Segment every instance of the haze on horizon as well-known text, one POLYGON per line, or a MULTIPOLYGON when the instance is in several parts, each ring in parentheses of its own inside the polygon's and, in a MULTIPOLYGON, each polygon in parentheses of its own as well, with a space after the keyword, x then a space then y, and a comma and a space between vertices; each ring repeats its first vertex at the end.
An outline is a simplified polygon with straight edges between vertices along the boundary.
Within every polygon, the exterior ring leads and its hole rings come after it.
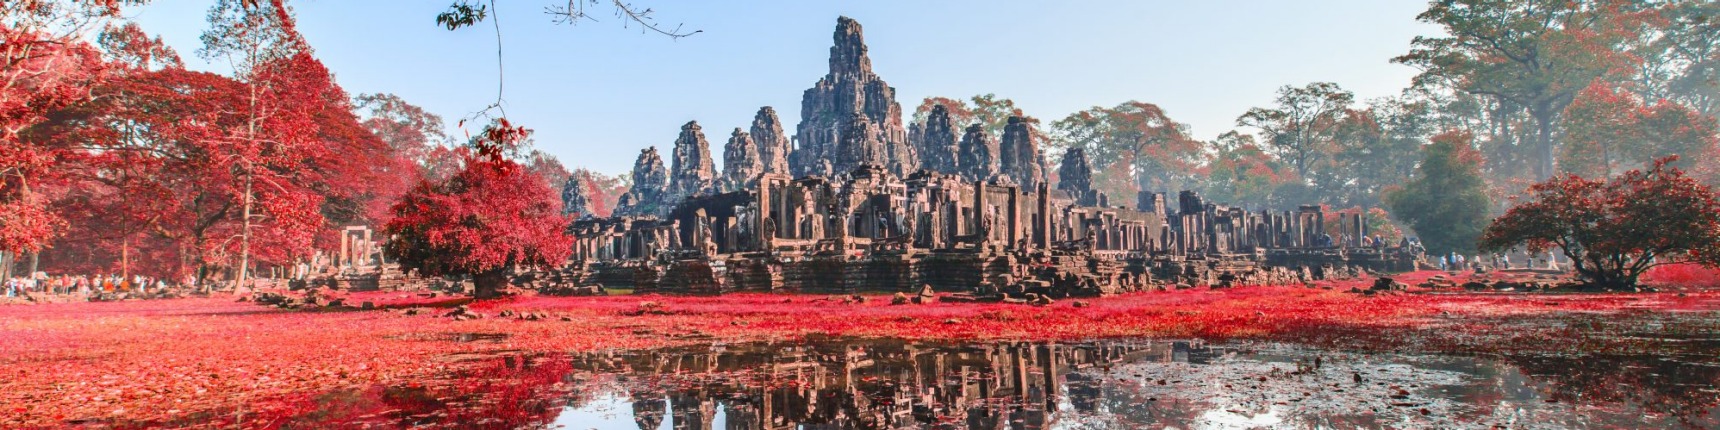
MULTIPOLYGON (((860 3, 788 2, 745 8, 713 3, 664 0, 649 2, 659 22, 703 31, 678 41, 646 34, 600 12, 600 21, 567 26, 542 13, 545 2, 500 3, 508 117, 535 130, 535 145, 570 167, 624 175, 645 145, 667 151, 683 122, 696 119, 718 143, 731 128, 747 126, 758 106, 774 106, 790 130, 799 119, 801 93, 826 73, 831 31, 837 16, 849 16, 862 23, 875 71, 895 88, 906 115, 929 96, 960 98, 989 93, 1014 100, 1025 112, 1049 123, 1079 110, 1134 100, 1157 104, 1204 141, 1235 128, 1235 119, 1250 107, 1270 104, 1277 87, 1328 80, 1356 93, 1358 100, 1397 95, 1418 71, 1388 60, 1407 51, 1412 37, 1440 31, 1413 18, 1427 6, 1423 1, 1340 1, 1305 4, 1260 4, 1232 1, 1179 4, 1109 1, 1074 4, 1013 4, 876 2, 860 3)), ((492 102, 496 95, 495 28, 487 24, 451 32, 432 22, 447 1, 352 3, 313 0, 293 3, 301 31, 349 94, 392 93, 443 117, 456 137, 458 121, 492 102)), ((209 0, 162 0, 128 14, 180 52, 190 69, 227 72, 231 67, 197 58, 209 0)))

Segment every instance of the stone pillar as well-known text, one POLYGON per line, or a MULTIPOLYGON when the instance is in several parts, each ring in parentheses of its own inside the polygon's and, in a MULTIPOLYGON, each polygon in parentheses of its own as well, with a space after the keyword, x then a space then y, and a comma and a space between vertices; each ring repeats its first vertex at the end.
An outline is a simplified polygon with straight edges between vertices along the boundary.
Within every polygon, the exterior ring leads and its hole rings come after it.
POLYGON ((367 227, 363 229, 364 235, 364 242, 363 249, 364 253, 363 258, 364 263, 368 265, 370 263, 369 258, 372 253, 374 243, 372 240, 372 230, 367 227))
POLYGON ((337 270, 345 267, 348 261, 350 249, 351 236, 343 229, 340 234, 341 239, 339 253, 339 257, 335 264, 337 270))
POLYGON ((1315 231, 1314 236, 1319 237, 1323 236, 1327 230, 1324 223, 1324 214, 1323 207, 1315 211, 1315 231))
POLYGON ((771 215, 774 206, 771 200, 772 194, 771 189, 776 183, 774 175, 766 174, 756 181, 757 193, 757 204, 754 205, 756 212, 753 218, 753 232, 756 238, 755 245, 760 250, 767 251, 773 249, 772 243, 774 239, 772 232, 776 231, 775 220, 771 215))
POLYGON ((990 230, 982 225, 986 215, 989 211, 987 210, 985 193, 986 189, 986 185, 982 182, 975 182, 974 189, 974 207, 971 218, 972 231, 976 234, 975 245, 983 248, 989 240, 990 230))
POLYGON ((1052 215, 1049 194, 1049 186, 1048 181, 1040 183, 1037 192, 1037 200, 1036 198, 1038 217, 1034 223, 1035 232, 1034 237, 1035 245, 1040 249, 1049 249, 1052 240, 1051 223, 1052 215))
POLYGON ((1008 229, 1006 248, 1011 249, 1016 249, 1021 242, 1023 229, 1020 220, 1020 195, 1019 188, 1005 188, 1009 190, 1008 195, 1007 219, 1008 229))

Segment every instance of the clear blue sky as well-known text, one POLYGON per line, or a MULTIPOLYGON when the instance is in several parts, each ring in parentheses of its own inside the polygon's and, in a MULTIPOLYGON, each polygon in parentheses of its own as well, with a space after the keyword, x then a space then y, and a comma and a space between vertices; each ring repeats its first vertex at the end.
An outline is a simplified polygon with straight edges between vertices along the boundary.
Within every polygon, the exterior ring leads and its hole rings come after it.
MULTIPOLYGON (((718 153, 731 128, 747 126, 758 106, 775 106, 791 134, 798 120, 801 94, 825 73, 835 18, 846 14, 862 23, 875 70, 894 87, 906 114, 926 96, 965 97, 989 92, 1013 99, 1029 114, 1051 121, 1090 107, 1136 100, 1158 104, 1175 120, 1190 124, 1196 137, 1208 139, 1234 128, 1234 119, 1250 107, 1268 105, 1277 87, 1332 80, 1364 99, 1397 94, 1417 71, 1388 61, 1406 51, 1413 36, 1439 31, 1413 19, 1427 4, 1418 0, 1229 1, 1173 2, 1128 1, 851 1, 738 2, 679 0, 632 0, 655 9, 659 21, 705 32, 676 41, 627 28, 602 5, 592 8, 601 20, 572 26, 554 24, 543 8, 566 0, 501 0, 499 5, 504 47, 508 117, 536 130, 537 145, 571 167, 614 173, 627 172, 639 149, 651 144, 666 152, 684 122, 698 119, 718 153)), ((391 92, 444 117, 450 125, 493 101, 496 89, 495 37, 489 24, 450 33, 432 22, 450 0, 374 1, 294 0, 301 31, 349 94, 391 92)), ((149 32, 160 35, 186 59, 189 68, 225 72, 226 65, 206 63, 195 55, 210 0, 157 0, 130 13, 149 32)))

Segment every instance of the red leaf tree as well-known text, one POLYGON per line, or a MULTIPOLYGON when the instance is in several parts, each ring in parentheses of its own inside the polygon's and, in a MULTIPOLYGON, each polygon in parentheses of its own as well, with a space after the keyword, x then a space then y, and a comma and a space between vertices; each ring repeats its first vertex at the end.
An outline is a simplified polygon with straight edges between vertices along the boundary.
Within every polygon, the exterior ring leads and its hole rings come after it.
POLYGON ((405 268, 416 269, 425 275, 472 275, 474 280, 474 297, 494 298, 514 269, 527 266, 557 266, 571 254, 572 241, 565 231, 570 221, 562 215, 561 201, 541 176, 535 175, 505 156, 510 146, 524 139, 530 130, 512 126, 504 119, 490 126, 474 141, 475 151, 463 151, 464 167, 450 178, 439 182, 421 181, 393 207, 394 217, 386 224, 390 237, 385 250, 405 268))
POLYGON ((1541 252, 1557 247, 1571 260, 1578 275, 1595 286, 1610 289, 1629 289, 1635 287, 1638 277, 1653 267, 1667 264, 1691 262, 1711 267, 1720 266, 1720 205, 1711 188, 1686 176, 1683 171, 1669 165, 1676 157, 1656 160, 1648 171, 1632 170, 1609 180, 1593 180, 1571 175, 1531 186, 1533 200, 1513 208, 1492 223, 1483 234, 1480 245, 1485 250, 1502 250, 1523 246, 1532 252, 1541 252))
MULTIPOLYGON (((96 0, 66 4, 39 0, 0 1, 0 153, 0 263, 10 262, 10 254, 39 251, 65 230, 65 220, 46 207, 49 199, 42 191, 42 184, 54 180, 60 170, 53 168, 62 150, 23 142, 20 136, 25 130, 48 119, 49 112, 90 98, 89 89, 105 75, 98 50, 81 38, 86 31, 99 28, 120 14, 121 2, 114 0, 96 0)), ((0 276, 6 276, 10 264, 0 264, 0 276)))

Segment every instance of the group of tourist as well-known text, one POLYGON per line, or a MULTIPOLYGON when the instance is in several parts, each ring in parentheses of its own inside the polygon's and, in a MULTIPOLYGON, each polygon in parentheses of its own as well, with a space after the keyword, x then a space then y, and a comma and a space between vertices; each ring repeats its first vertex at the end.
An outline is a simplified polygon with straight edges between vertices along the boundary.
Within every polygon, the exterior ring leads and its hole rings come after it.
POLYGON ((20 297, 30 293, 90 295, 111 292, 135 292, 144 294, 171 286, 168 280, 140 275, 127 276, 117 275, 69 275, 49 276, 44 273, 39 272, 31 276, 13 277, 4 281, 4 297, 20 297))
MULTIPOLYGON (((1479 255, 1469 256, 1453 252, 1447 255, 1439 256, 1437 260, 1439 269, 1448 271, 1465 270, 1471 270, 1482 267, 1497 269, 1513 269, 1513 263, 1509 254, 1494 253, 1485 257, 1479 255)), ((1530 264, 1524 266, 1524 268, 1532 268, 1544 260, 1535 257, 1530 264)), ((1556 260, 1546 259, 1546 267, 1556 269, 1556 260)))

